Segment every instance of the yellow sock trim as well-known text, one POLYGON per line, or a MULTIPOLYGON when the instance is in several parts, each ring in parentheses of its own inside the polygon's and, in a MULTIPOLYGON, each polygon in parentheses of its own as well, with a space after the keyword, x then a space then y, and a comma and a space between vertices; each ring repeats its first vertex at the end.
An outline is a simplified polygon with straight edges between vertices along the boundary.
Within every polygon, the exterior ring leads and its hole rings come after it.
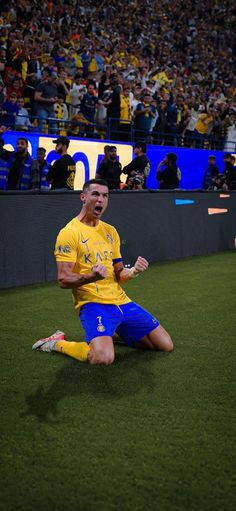
POLYGON ((90 349, 87 343, 83 342, 70 342, 66 341, 62 340, 64 341, 58 341, 56 345, 56 351, 65 354, 82 362, 87 361, 88 355, 90 349))

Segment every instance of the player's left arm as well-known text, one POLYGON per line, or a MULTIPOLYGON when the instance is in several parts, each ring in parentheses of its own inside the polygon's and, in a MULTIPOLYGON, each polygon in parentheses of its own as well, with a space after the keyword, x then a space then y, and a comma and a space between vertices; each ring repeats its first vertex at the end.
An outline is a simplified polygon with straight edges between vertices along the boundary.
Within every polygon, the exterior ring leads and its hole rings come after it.
POLYGON ((114 264, 114 269, 117 280, 120 283, 125 283, 132 279, 136 277, 147 269, 149 265, 148 261, 144 258, 140 256, 139 256, 136 261, 133 267, 131 268, 125 268, 122 261, 120 261, 114 264))

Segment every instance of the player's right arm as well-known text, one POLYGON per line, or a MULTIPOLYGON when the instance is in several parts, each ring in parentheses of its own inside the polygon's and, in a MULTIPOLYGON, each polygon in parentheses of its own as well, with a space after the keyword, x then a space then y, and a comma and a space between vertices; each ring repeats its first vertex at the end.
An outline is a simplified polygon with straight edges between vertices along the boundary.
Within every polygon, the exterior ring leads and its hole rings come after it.
POLYGON ((58 282, 61 288, 71 289, 85 285, 99 280, 103 280, 107 275, 107 271, 105 267, 101 264, 97 264, 92 267, 91 272, 84 274, 75 273, 74 270, 75 263, 73 262, 57 261, 57 274, 58 282))

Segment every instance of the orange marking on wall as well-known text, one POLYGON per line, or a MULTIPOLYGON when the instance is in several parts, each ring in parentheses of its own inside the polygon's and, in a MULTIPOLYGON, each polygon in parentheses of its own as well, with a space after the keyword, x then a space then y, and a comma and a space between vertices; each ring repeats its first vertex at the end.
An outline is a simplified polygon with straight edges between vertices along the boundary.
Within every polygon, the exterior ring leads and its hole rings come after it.
POLYGON ((228 194, 221 194, 220 193, 219 198, 230 198, 230 195, 228 194))
POLYGON ((208 214, 211 215, 217 214, 228 213, 228 209, 211 208, 210 208, 208 208, 208 214))

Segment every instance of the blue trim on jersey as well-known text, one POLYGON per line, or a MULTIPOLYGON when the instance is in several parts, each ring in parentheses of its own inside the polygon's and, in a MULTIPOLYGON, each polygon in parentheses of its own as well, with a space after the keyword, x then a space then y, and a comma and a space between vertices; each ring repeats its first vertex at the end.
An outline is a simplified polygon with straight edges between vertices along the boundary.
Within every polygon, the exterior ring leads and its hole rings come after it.
POLYGON ((124 260, 123 259, 121 256, 121 258, 113 259, 113 265, 124 260))
POLYGON ((116 331, 126 344, 132 346, 135 342, 139 341, 153 330, 158 327, 159 323, 157 319, 140 306, 133 302, 117 306, 118 305, 102 304, 90 302, 82 306, 79 316, 84 329, 86 342, 89 344, 92 339, 101 336, 107 336, 112 337, 116 331))

